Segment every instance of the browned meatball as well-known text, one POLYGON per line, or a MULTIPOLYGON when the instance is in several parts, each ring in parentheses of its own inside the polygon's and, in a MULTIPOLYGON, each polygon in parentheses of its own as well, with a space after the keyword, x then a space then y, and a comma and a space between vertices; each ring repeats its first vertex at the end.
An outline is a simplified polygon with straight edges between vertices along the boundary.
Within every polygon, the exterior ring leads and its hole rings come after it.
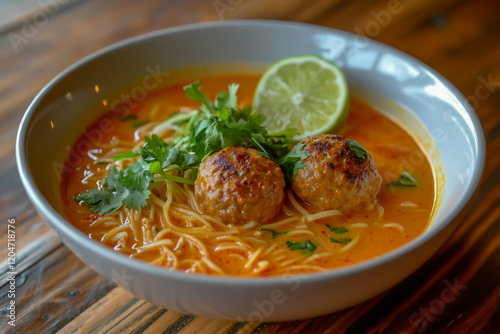
POLYGON ((376 195, 379 190, 382 179, 372 158, 365 150, 355 150, 362 156, 365 151, 364 158, 357 155, 352 148, 353 144, 345 136, 335 135, 322 135, 303 140, 305 145, 303 149, 309 156, 303 160, 305 166, 299 169, 292 182, 292 189, 299 198, 310 205, 316 210, 323 210, 336 209, 344 211, 356 208, 362 208, 373 209, 376 195))
POLYGON ((260 155, 256 149, 232 146, 225 149, 206 158, 199 167, 199 172, 195 184, 195 195, 199 208, 202 212, 219 218, 224 222, 230 224, 242 224, 252 221, 264 222, 273 217, 280 211, 284 197, 285 180, 283 173, 277 164, 260 155))

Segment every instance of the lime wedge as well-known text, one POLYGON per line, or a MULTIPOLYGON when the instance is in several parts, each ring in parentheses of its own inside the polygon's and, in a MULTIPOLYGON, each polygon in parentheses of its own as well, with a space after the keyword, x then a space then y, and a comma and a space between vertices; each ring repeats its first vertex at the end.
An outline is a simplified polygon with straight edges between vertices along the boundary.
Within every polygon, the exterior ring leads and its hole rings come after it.
POLYGON ((264 74, 258 84, 254 97, 253 106, 257 114, 262 114, 267 117, 263 125, 272 133, 291 128, 297 129, 299 133, 294 139, 299 140, 311 136, 339 130, 346 121, 349 110, 349 94, 347 82, 341 70, 333 63, 315 55, 303 55, 282 59, 271 66, 264 74))

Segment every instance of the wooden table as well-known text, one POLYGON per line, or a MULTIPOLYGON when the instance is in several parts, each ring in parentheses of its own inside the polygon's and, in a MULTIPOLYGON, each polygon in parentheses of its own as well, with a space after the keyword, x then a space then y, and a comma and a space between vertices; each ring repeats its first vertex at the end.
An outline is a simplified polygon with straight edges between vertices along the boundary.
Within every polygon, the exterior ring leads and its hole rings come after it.
POLYGON ((13 333, 113 333, 117 332, 150 333, 360 333, 500 333, 500 28, 500 2, 484 0, 362 0, 275 1, 263 0, 140 0, 75 1, 63 0, 19 0, 15 5, 1 7, 0 34, 0 190, 1 208, 0 212, 1 286, 0 332, 13 333), (67 249, 41 219, 28 199, 20 181, 15 164, 14 146, 17 127, 25 110, 38 91, 53 77, 75 61, 114 42, 152 30, 194 22, 251 18, 290 20, 319 24, 362 34, 393 46, 418 58, 444 75, 467 96, 477 111, 485 132, 488 156, 481 186, 460 227, 442 249, 415 273, 394 288, 364 303, 343 311, 313 319, 286 323, 254 324, 220 321, 184 315, 158 307, 137 298, 96 274, 67 249), (9 284, 7 278, 7 223, 14 218, 16 229, 16 327, 7 324, 9 284), (451 285, 455 289, 452 297, 446 294, 451 285))

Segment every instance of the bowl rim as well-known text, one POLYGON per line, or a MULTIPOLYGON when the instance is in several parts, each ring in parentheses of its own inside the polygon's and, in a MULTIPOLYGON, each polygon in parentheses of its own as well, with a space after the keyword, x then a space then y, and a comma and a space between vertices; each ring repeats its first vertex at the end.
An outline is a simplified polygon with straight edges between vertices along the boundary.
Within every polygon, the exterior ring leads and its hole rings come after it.
MULTIPOLYGON (((328 27, 305 23, 271 20, 227 20, 219 22, 208 22, 188 24, 156 30, 122 40, 98 50, 70 65, 56 76, 40 90, 28 107, 19 125, 16 142, 16 157, 17 167, 24 187, 31 200, 48 224, 56 226, 59 231, 85 248, 89 249, 96 247, 102 257, 126 268, 128 267, 147 274, 194 283, 215 284, 229 284, 233 287, 253 285, 257 287, 283 283, 283 275, 260 277, 211 275, 187 273, 169 268, 156 266, 146 262, 130 258, 88 237, 63 217, 45 198, 37 186, 27 167, 27 152, 26 147, 29 130, 39 102, 59 81, 79 67, 111 51, 148 39, 177 33, 204 29, 240 27, 251 29, 256 27, 270 29, 277 27, 284 28, 298 28, 338 35, 348 39, 359 38, 360 35, 328 27)), ((473 196, 481 178, 485 161, 485 143, 484 134, 477 114, 460 91, 450 82, 435 70, 414 57, 383 43, 364 37, 378 48, 386 49, 398 57, 414 63, 424 69, 426 74, 441 82, 459 102, 466 112, 459 111, 463 118, 470 118, 469 126, 475 137, 476 166, 470 181, 464 189, 461 197, 441 220, 439 225, 435 225, 411 241, 391 251, 367 260, 317 273, 301 274, 308 282, 315 283, 352 275, 380 266, 393 260, 422 246, 437 235, 456 218, 473 196)))

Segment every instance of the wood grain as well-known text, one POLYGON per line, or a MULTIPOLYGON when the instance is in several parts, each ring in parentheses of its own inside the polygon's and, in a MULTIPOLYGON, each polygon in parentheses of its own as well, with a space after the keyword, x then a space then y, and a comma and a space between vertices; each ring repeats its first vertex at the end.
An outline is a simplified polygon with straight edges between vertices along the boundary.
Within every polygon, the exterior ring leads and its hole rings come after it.
POLYGON ((31 7, 24 20, 4 27, 0 32, 0 169, 0 260, 0 332, 19 333, 286 333, 500 333, 500 105, 500 2, 484 0, 402 0, 398 11, 384 20, 379 17, 394 0, 322 0, 316 1, 292 0, 285 2, 263 0, 221 1, 229 6, 223 11, 217 9, 217 1, 190 0, 186 1, 143 0, 139 3, 132 0, 86 0, 59 7, 54 15, 28 32, 36 14, 46 10, 41 6, 31 7), (459 88, 474 106, 482 124, 487 142, 487 159, 481 185, 474 200, 460 218, 460 227, 440 250, 416 272, 395 287, 360 305, 326 316, 300 321, 266 324, 253 324, 221 321, 189 316, 161 308, 139 299, 93 272, 68 250, 37 214, 23 189, 16 169, 14 147, 16 131, 24 111, 36 94, 52 77, 77 60, 99 49, 122 39, 153 30, 188 23, 222 19, 272 19, 308 22, 363 34, 407 52, 434 68, 459 88), (18 305, 16 327, 7 325, 8 268, 6 263, 7 219, 16 219, 17 272, 16 300, 18 305), (492 82, 487 98, 481 98, 477 93, 478 89, 485 91, 484 80, 492 82))

